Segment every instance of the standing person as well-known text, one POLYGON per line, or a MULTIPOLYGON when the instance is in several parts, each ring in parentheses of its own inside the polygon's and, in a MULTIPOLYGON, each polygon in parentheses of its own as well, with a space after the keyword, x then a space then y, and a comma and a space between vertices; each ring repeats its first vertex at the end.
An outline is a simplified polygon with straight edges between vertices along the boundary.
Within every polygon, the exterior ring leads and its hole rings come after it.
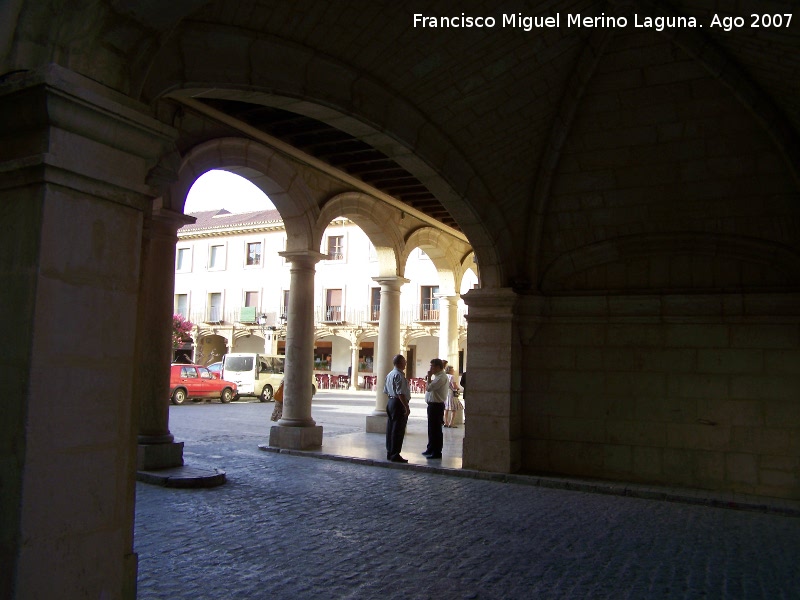
POLYGON ((427 406, 428 428, 428 445, 426 451, 421 454, 429 459, 441 459, 443 446, 443 432, 442 428, 444 415, 445 403, 448 392, 448 380, 443 368, 443 360, 435 358, 430 361, 430 369, 426 377, 427 386, 425 397, 427 406))
POLYGON ((448 394, 445 402, 444 421, 444 426, 448 428, 456 427, 453 424, 456 412, 462 407, 459 397, 460 391, 459 385, 455 378, 453 366, 447 366, 446 371, 448 382, 448 394))
POLYGON ((386 376, 384 391, 388 396, 388 401, 386 410, 388 418, 386 433, 386 443, 387 459, 391 462, 407 463, 409 461, 400 455, 407 423, 410 412, 409 402, 410 396, 408 385, 404 372, 406 365, 406 360, 403 355, 399 354, 393 358, 394 369, 386 376))
POLYGON ((272 421, 277 421, 282 418, 283 404, 284 382, 282 379, 279 386, 273 395, 273 399, 275 403, 275 406, 271 418, 272 421))

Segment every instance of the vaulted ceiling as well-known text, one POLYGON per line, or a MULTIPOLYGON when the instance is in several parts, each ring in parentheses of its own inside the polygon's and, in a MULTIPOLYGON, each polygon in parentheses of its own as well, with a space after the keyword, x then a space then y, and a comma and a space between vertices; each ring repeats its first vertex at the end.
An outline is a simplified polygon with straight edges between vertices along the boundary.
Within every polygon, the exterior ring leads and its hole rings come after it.
MULTIPOLYGON (((591 58, 609 38, 615 38, 617 55, 651 52, 658 40, 671 47, 673 69, 695 60, 750 107, 755 107, 791 161, 800 163, 800 14, 793 0, 732 0, 724 3, 687 0, 511 0, 502 3, 486 0, 389 1, 385 0, 181 0, 176 2, 107 0, 13 2, 19 14, 17 29, 0 29, 0 47, 12 49, 0 58, 0 74, 54 61, 149 104, 175 87, 201 86, 309 98, 371 126, 398 143, 396 152, 374 141, 372 133, 362 135, 278 103, 250 102, 242 97, 203 99, 208 105, 338 167, 445 224, 465 231, 479 219, 494 240, 522 240, 536 215, 519 215, 520 207, 532 206, 543 171, 553 160, 554 131, 564 123, 563 106, 586 110, 575 97, 591 76, 591 58), (558 14, 683 16, 695 18, 702 27, 653 30, 570 27, 524 29, 512 27, 442 29, 414 26, 414 13, 438 17, 522 15, 544 17, 558 14), (341 105, 340 97, 362 101, 386 103, 384 114, 358 112, 358 107, 341 105), (454 214, 457 199, 467 197, 471 206, 492 206, 486 213, 454 214), (711 26, 714 17, 741 16, 743 25, 730 30, 711 26), (768 26, 752 15, 782 15, 768 26), (444 185, 427 175, 431 172, 443 173, 444 185)), ((624 88, 626 73, 618 72, 613 94, 624 88)))

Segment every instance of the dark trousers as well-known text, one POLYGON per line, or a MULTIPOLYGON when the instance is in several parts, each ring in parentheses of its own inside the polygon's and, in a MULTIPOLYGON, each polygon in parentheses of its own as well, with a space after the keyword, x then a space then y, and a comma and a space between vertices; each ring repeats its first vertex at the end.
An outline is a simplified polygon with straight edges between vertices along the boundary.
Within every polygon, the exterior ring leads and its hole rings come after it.
POLYGON ((426 452, 433 454, 441 454, 443 447, 443 429, 444 413, 445 407, 444 403, 427 403, 428 432, 428 444, 426 452))
POLYGON ((406 413, 405 408, 401 400, 395 397, 389 397, 386 410, 388 416, 386 434, 386 443, 387 459, 390 460, 400 455, 404 438, 408 417, 406 413))

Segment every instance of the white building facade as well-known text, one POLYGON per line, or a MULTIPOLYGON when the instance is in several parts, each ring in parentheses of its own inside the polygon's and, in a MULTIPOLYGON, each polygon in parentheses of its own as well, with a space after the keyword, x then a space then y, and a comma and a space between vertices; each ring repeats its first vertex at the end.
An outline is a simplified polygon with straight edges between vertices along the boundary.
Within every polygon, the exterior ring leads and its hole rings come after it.
MULTIPOLYGON (((190 214, 196 221, 179 229, 176 249, 174 310, 194 323, 191 345, 187 344, 180 352, 195 362, 208 365, 230 351, 284 354, 290 289, 290 264, 279 254, 287 248, 286 230, 278 210, 233 214, 223 210, 190 214)), ((323 235, 320 252, 325 257, 316 264, 314 291, 314 370, 331 386, 370 390, 374 382, 380 315, 380 284, 377 252, 364 231, 347 218, 334 218, 323 235)), ((440 273, 422 248, 411 250, 405 266, 405 282, 400 288, 401 349, 408 359, 407 377, 423 377, 431 357, 447 358, 461 373, 466 369, 466 308, 462 298, 440 295, 440 273), (443 330, 448 340, 441 339, 443 330), (442 328, 442 319, 449 320, 442 328)), ((479 284, 474 269, 466 269, 459 285, 462 294, 479 284)))

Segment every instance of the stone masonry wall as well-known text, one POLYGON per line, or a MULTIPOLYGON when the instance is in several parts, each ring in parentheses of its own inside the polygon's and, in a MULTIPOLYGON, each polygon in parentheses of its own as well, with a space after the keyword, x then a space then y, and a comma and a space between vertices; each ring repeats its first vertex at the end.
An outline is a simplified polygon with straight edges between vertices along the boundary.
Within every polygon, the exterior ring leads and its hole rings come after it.
POLYGON ((523 422, 524 431, 523 464, 526 470, 731 491, 800 499, 800 300, 797 294, 781 295, 625 296, 551 298, 524 351, 523 422))

